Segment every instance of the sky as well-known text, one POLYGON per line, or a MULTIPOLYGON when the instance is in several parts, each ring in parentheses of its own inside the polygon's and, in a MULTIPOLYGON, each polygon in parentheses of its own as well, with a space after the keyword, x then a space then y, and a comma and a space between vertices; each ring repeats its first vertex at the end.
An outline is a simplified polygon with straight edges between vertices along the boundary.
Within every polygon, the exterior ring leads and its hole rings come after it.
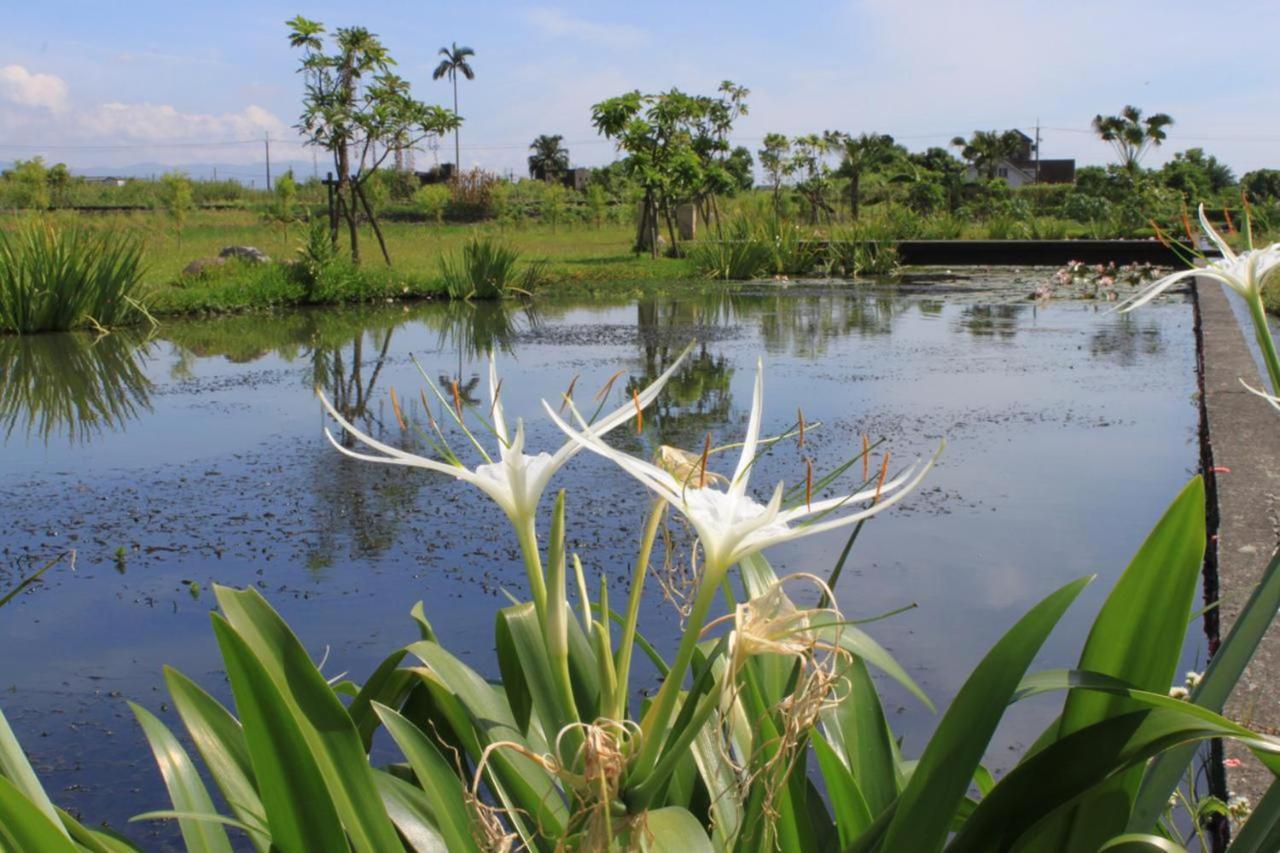
MULTIPOLYGON (((755 150, 766 132, 797 134, 832 129, 890 134, 914 151, 981 129, 1042 128, 1042 157, 1075 157, 1080 165, 1108 163, 1112 151, 1089 132, 1091 118, 1131 104, 1175 117, 1167 142, 1146 161, 1154 166, 1181 150, 1201 146, 1240 172, 1280 164, 1280 52, 1267 47, 1277 3, 1235 0, 1231 3, 1027 0, 849 0, 845 2, 520 2, 368 0, 358 3, 256 0, 71 2, 10 0, 0 34, 0 162, 38 155, 76 168, 223 163, 225 172, 248 181, 262 176, 263 135, 271 134, 273 160, 312 163, 292 127, 300 110, 301 81, 284 22, 300 12, 331 27, 362 25, 380 35, 419 99, 450 106, 449 84, 431 79, 439 48, 454 41, 474 48, 475 81, 460 80, 462 165, 523 174, 529 142, 538 134, 563 134, 574 165, 602 165, 617 153, 590 126, 590 105, 632 89, 711 93, 726 78, 750 88, 749 114, 735 126, 734 141, 755 150)), ((451 140, 417 156, 418 168, 453 159, 451 140)))

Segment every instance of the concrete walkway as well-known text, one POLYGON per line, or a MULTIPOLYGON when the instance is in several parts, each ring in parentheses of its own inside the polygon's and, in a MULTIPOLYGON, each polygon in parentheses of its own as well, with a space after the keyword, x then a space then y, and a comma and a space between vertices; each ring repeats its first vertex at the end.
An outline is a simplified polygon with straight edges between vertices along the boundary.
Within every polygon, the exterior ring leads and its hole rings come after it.
MULTIPOLYGON (((1216 496, 1217 541, 1211 540, 1207 558, 1211 583, 1215 562, 1218 588, 1219 637, 1226 636, 1280 543, 1280 414, 1240 385, 1241 377, 1259 389, 1267 387, 1250 349, 1252 329, 1243 329, 1221 284, 1201 279, 1197 280, 1198 328, 1202 350, 1203 419, 1201 434, 1210 501, 1216 496)), ((1280 727, 1280 625, 1273 624, 1226 708, 1229 717, 1274 735, 1280 727)), ((1227 788, 1256 804, 1271 782, 1271 775, 1243 749, 1228 743, 1225 757, 1240 760, 1240 767, 1227 767, 1227 788)), ((1210 506, 1210 525, 1215 520, 1210 506)))

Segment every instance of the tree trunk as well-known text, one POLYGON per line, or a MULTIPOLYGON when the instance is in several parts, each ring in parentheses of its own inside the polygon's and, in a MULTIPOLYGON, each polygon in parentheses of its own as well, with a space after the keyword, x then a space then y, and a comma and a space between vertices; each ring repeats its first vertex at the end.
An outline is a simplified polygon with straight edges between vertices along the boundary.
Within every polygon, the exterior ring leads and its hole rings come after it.
POLYGON ((859 201, 860 191, 860 176, 855 173, 850 176, 850 207, 852 220, 858 220, 860 211, 859 201))
MULTIPOLYGON (((455 126, 455 174, 461 174, 459 128, 455 126)), ((455 118, 458 114, 458 95, 456 75, 456 71, 451 74, 453 87, 453 98, 454 111, 455 118)))
POLYGON ((360 260, 358 226, 355 210, 351 199, 340 193, 338 197, 340 213, 347 222, 352 260, 353 264, 359 266, 360 260))
POLYGON ((391 262, 386 244, 381 230, 371 206, 367 200, 360 185, 355 183, 353 187, 366 213, 377 240, 387 266, 391 266, 391 262))

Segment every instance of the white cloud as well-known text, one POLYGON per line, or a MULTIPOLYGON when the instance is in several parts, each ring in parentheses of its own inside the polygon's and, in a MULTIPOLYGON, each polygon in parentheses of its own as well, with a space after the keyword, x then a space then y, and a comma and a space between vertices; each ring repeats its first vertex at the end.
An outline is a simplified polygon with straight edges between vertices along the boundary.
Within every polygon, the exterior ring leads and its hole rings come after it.
POLYGON ((127 164, 142 160, 173 165, 207 158, 222 162, 257 162, 263 155, 258 141, 267 133, 288 147, 280 153, 297 157, 300 149, 288 144, 296 138, 287 124, 265 108, 250 104, 240 111, 216 113, 185 112, 169 104, 110 102, 93 105, 72 104, 68 85, 55 75, 31 72, 19 65, 0 68, 0 128, 8 145, 22 156, 45 154, 51 159, 127 164), (67 155, 73 149, 84 149, 84 154, 67 155), (225 144, 252 140, 253 144, 225 144))
POLYGON ((610 47, 614 48, 635 47, 647 40, 647 33, 642 29, 623 24, 604 24, 570 16, 561 10, 548 7, 538 7, 526 10, 523 14, 525 20, 544 35, 559 38, 567 38, 585 42, 585 46, 610 47))
POLYGON ((65 108, 67 100, 68 90, 67 84, 60 78, 51 74, 32 73, 20 65, 9 65, 0 68, 0 100, 23 107, 34 107, 57 112, 65 108))

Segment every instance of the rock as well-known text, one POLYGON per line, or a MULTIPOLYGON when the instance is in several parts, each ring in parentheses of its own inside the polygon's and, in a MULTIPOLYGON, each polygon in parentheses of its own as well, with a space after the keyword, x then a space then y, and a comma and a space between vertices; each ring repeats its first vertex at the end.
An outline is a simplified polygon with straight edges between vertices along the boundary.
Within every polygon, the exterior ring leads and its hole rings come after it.
POLYGON ((224 248, 219 252, 219 257, 223 259, 234 258, 252 263, 259 264, 269 263, 271 259, 259 249, 249 246, 229 246, 224 248))
POLYGON ((226 263, 226 257, 207 257, 194 260, 184 269, 182 275, 185 277, 200 277, 209 271, 213 268, 221 266, 226 263))

